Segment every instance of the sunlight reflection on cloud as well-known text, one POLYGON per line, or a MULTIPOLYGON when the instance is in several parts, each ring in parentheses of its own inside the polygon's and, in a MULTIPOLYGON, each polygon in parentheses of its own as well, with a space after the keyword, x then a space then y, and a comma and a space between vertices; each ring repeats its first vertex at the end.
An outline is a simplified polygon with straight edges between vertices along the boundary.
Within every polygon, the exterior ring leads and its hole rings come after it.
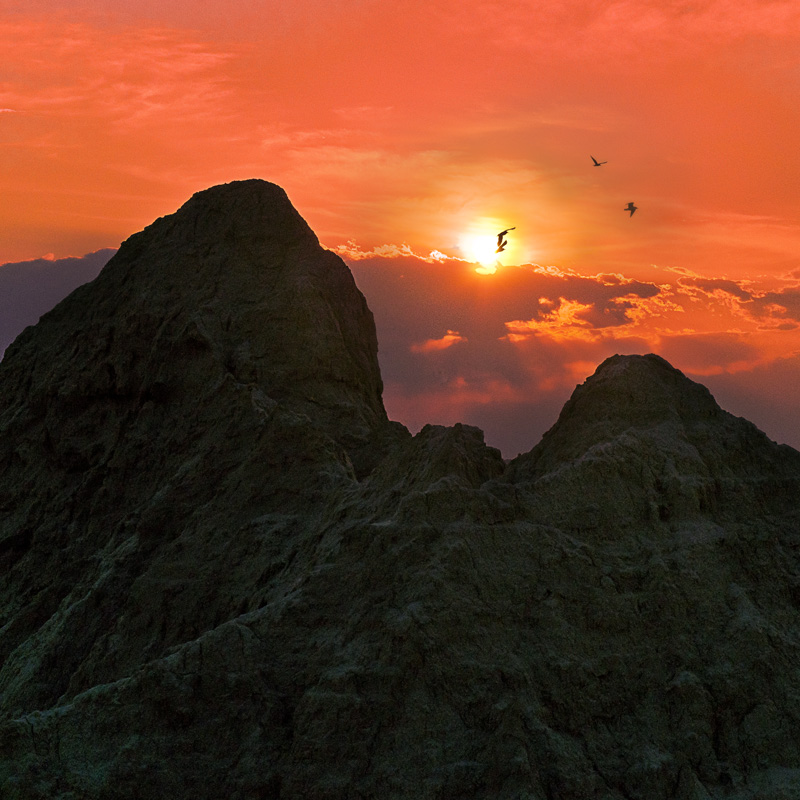
POLYGON ((776 291, 761 291, 754 282, 684 275, 672 283, 655 284, 631 279, 620 273, 580 274, 550 266, 506 266, 488 281, 474 274, 473 266, 454 259, 434 261, 409 254, 409 247, 387 248, 392 257, 361 253, 349 264, 373 311, 377 325, 387 410, 412 426, 425 409, 428 421, 449 424, 460 420, 484 428, 489 441, 507 452, 530 445, 519 440, 519 419, 527 407, 531 421, 527 434, 538 437, 555 419, 541 420, 537 409, 556 407, 566 400, 576 383, 585 379, 603 359, 613 354, 657 352, 695 378, 744 373, 784 357, 788 349, 800 352, 800 330, 788 329, 800 316, 800 290, 792 283, 776 291), (498 410, 506 407, 508 423, 498 410))

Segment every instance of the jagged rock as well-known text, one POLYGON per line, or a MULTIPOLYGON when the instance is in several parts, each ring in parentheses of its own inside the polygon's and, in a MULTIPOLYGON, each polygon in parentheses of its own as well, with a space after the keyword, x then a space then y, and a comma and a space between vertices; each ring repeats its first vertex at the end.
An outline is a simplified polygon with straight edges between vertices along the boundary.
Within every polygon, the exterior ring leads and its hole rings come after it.
POLYGON ((540 502, 551 495, 554 513, 559 519, 576 521, 582 528, 592 528, 592 520, 601 528, 641 525, 649 521, 691 519, 709 512, 718 521, 750 516, 754 510, 775 515, 796 512, 798 505, 797 481, 800 470, 800 458, 793 448, 777 446, 753 425, 722 410, 705 387, 692 382, 657 355, 615 356, 606 360, 584 384, 576 388, 555 425, 532 451, 517 458, 509 471, 510 480, 534 484, 540 502), (562 500, 571 493, 572 501, 566 505, 562 500))
POLYGON ((134 664, 231 616, 243 601, 240 575, 232 568, 251 546, 233 533, 261 514, 308 508, 373 460, 395 435, 383 408, 373 319, 345 264, 321 245, 280 188, 261 180, 216 187, 196 195, 174 215, 160 219, 125 242, 95 281, 78 289, 15 341, 0 364, 0 471, 0 548, 7 566, 22 562, 5 576, 10 624, 0 637, 0 657, 6 659, 0 689, 19 702, 49 705, 61 696, 122 675, 134 664), (151 624, 168 598, 176 603, 164 624, 151 624), (60 634, 72 637, 70 652, 58 654, 60 634), (167 568, 172 552, 184 552, 189 560, 167 568))
POLYGON ((8 798, 414 798, 603 799, 800 798, 800 677, 800 455, 718 408, 709 393, 655 356, 614 356, 580 387, 538 447, 507 465, 476 428, 427 426, 414 437, 384 416, 372 317, 341 260, 323 250, 278 187, 257 181, 213 188, 128 241, 95 282, 79 290, 15 343, 0 366, 0 597, 0 791, 8 798))

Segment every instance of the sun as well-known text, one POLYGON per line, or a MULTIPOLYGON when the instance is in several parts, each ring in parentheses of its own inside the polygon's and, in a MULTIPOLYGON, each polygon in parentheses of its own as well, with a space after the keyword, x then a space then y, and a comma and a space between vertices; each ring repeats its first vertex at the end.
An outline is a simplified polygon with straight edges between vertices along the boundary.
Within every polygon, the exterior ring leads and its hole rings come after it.
POLYGON ((468 234, 463 237, 460 243, 460 248, 464 255, 468 260, 475 263, 479 263, 481 267, 486 268, 494 265, 498 258, 496 251, 497 246, 496 235, 488 234, 468 234))

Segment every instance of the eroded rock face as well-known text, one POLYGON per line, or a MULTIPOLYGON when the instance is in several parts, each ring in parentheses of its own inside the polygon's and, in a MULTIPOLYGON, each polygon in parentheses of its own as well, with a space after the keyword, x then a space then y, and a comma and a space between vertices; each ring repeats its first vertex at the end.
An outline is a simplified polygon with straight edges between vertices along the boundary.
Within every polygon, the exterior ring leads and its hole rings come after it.
POLYGON ((777 446, 751 423, 721 410, 705 386, 692 382, 657 355, 615 356, 605 361, 585 383, 577 387, 555 424, 532 451, 515 459, 508 476, 517 483, 534 484, 542 502, 552 493, 553 512, 558 518, 580 520, 584 528, 592 517, 604 529, 644 524, 708 516, 734 523, 770 509, 770 514, 793 514, 798 508, 797 480, 800 464, 796 450, 777 446))
POLYGON ((383 410, 373 318, 343 261, 323 248, 279 187, 260 180, 219 186, 196 195, 177 212, 128 239, 95 281, 78 289, 13 343, 0 365, 0 526, 8 624, 0 635, 0 689, 19 704, 50 705, 63 694, 119 677, 148 657, 229 617, 243 603, 229 560, 245 559, 234 532, 260 514, 311 508, 335 486, 368 469, 397 435, 383 410), (172 549, 187 554, 190 562, 164 567, 172 549), (155 609, 167 603, 169 622, 153 624, 155 609), (215 599, 229 581, 234 585, 221 606, 215 599), (63 652, 61 636, 71 641, 63 652))
MULTIPOLYGON (((343 261, 324 249, 279 186, 256 180, 223 185, 197 194, 176 213, 160 219, 125 242, 95 281, 79 289, 16 340, 3 363, 4 397, 24 395, 35 419, 45 399, 50 418, 80 419, 81 410, 107 398, 122 404, 152 404, 181 410, 217 408, 227 401, 215 398, 223 382, 254 388, 252 403, 268 413, 273 400, 313 417, 313 427, 329 429, 338 439, 359 443, 385 422, 373 318, 343 261)), ((67 467, 85 468, 104 456, 109 442, 91 441, 82 428, 74 438, 60 431, 50 439, 67 467)))
POLYGON ((772 443, 753 426, 720 410, 709 393, 656 356, 614 356, 576 391, 553 428, 533 450, 507 465, 476 428, 427 426, 415 436, 385 419, 371 315, 342 262, 324 250, 278 188, 257 180, 210 189, 128 241, 96 281, 78 291, 17 341, 0 366, 0 597, 0 794, 12 798, 500 798, 641 800, 800 797, 800 678, 800 453, 772 443))

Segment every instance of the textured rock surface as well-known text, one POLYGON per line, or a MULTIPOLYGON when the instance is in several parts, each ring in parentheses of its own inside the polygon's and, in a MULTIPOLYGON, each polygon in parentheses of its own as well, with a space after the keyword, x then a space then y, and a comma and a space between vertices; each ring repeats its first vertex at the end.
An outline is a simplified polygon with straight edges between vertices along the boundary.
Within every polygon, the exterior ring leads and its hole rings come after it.
POLYGON ((0 796, 12 798, 490 798, 643 800, 800 797, 800 453, 772 443, 751 424, 721 411, 709 393, 656 356, 613 357, 576 391, 556 424, 533 451, 506 465, 475 428, 426 426, 415 438, 384 416, 372 318, 342 261, 324 251, 278 187, 254 180, 208 190, 128 241, 95 282, 77 291, 12 346, 0 366, 0 659, 0 796))

